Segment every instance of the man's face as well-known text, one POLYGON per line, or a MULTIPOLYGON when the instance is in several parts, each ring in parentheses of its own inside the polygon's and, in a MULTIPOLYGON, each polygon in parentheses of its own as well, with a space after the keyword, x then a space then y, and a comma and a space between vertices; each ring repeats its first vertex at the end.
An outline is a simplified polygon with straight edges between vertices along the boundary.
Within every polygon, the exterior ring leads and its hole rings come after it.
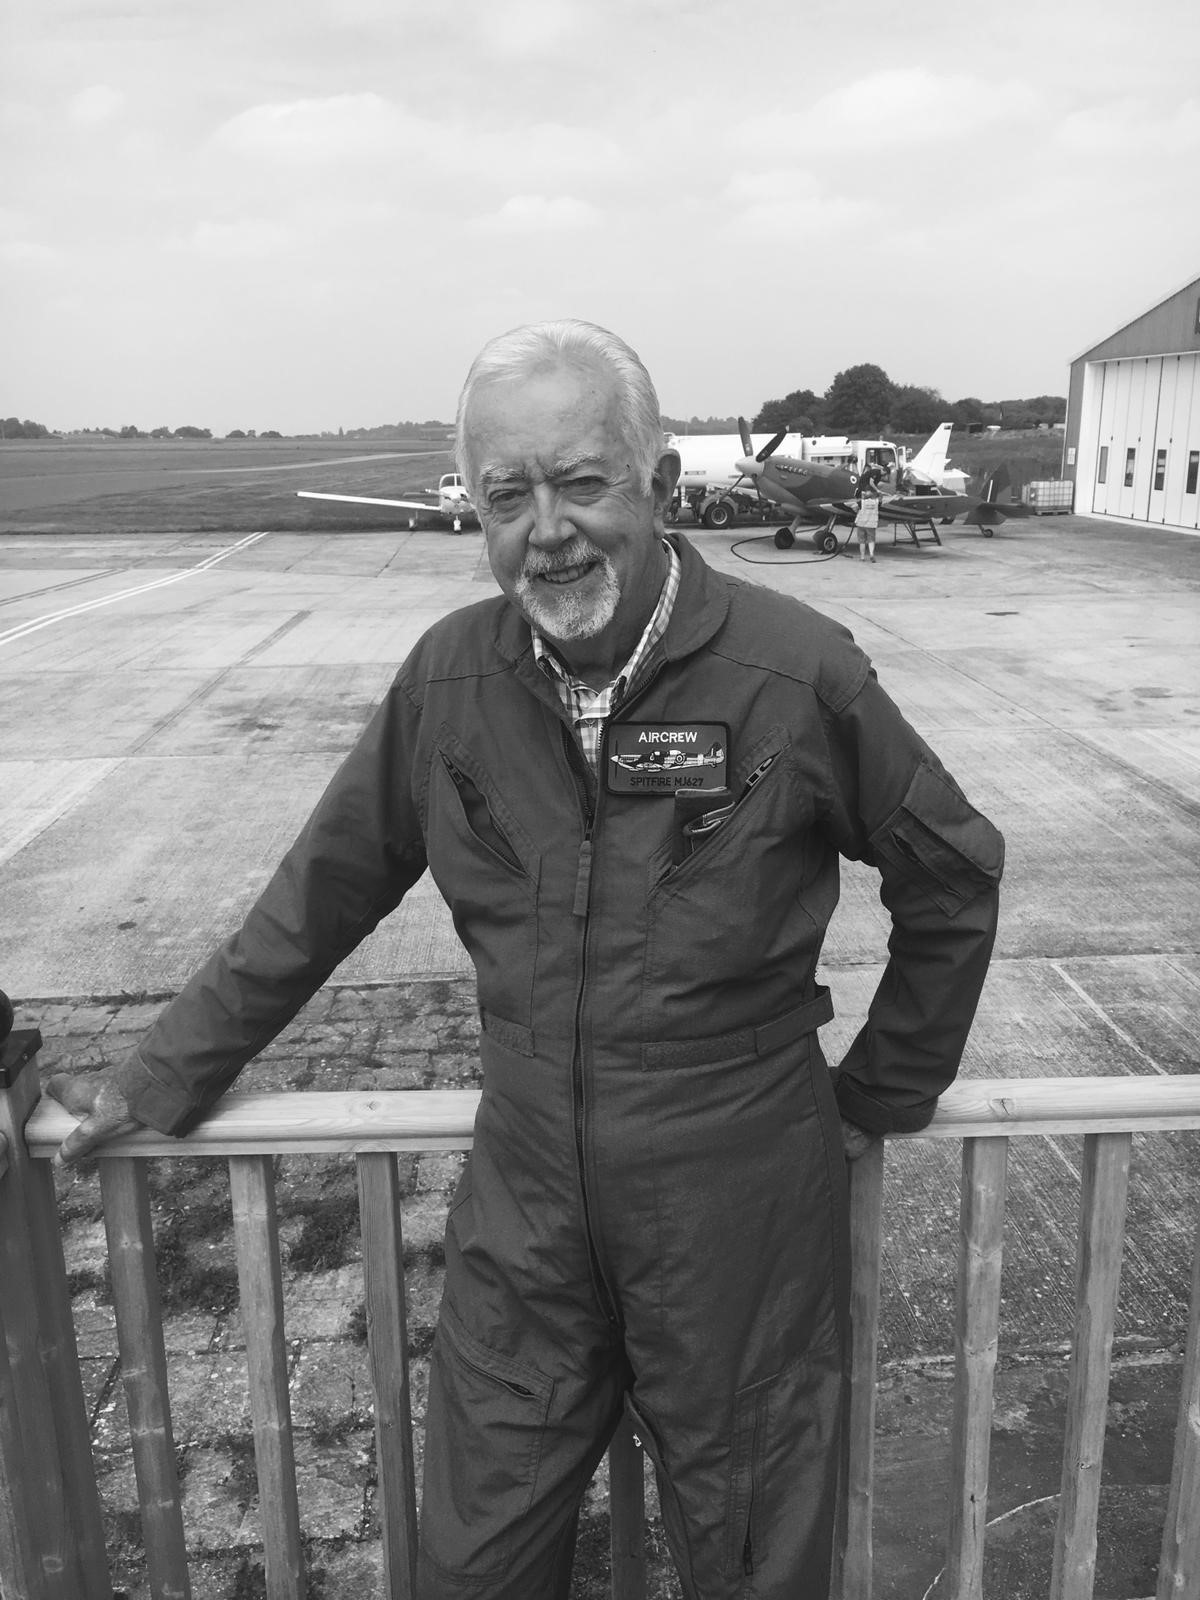
POLYGON ((588 655, 602 654, 605 643, 622 644, 633 630, 631 650, 657 599, 665 569, 655 521, 671 491, 669 462, 647 491, 640 489, 625 440, 613 376, 601 368, 557 366, 531 376, 485 384, 471 397, 465 441, 492 570, 502 589, 539 631, 563 645, 588 640, 588 655))

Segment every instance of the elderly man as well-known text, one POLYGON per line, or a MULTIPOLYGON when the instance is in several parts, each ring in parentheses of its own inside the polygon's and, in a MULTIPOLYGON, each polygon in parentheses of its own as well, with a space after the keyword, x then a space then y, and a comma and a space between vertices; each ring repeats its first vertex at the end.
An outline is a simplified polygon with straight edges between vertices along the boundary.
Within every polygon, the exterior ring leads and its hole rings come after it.
POLYGON ((484 1084, 472 1153, 447 1220, 446 1283, 428 1401, 419 1591, 422 1599, 551 1600, 567 1595, 579 1503, 624 1407, 657 1465, 666 1530, 685 1593, 697 1600, 820 1600, 828 1591, 845 1370, 847 1257, 845 1162, 877 1135, 923 1127, 958 1064, 992 948, 1003 842, 899 714, 847 632, 801 604, 717 573, 662 523, 680 465, 663 440, 654 388, 634 352, 592 324, 560 321, 518 329, 491 342, 473 364, 459 407, 459 454, 503 594, 445 617, 422 639, 243 926, 166 1009, 129 1061, 61 1095, 87 1118, 63 1146, 69 1161, 132 1120, 183 1133, 429 866, 477 968, 484 1084), (838 892, 838 854, 877 865, 893 925, 888 964, 863 1028, 833 1075, 815 1033, 833 1011, 814 969, 838 892))

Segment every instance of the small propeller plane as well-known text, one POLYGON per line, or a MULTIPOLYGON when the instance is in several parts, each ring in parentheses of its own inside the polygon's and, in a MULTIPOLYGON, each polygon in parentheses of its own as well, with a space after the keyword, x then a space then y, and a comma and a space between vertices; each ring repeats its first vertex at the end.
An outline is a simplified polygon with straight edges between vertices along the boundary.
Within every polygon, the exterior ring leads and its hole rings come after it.
MULTIPOLYGON (((746 419, 739 417, 739 429, 745 454, 736 464, 741 475, 751 480, 758 495, 792 513, 792 520, 775 534, 775 545, 782 549, 791 548, 800 529, 809 530, 817 547, 829 553, 836 551, 840 542, 835 528, 852 526, 857 509, 858 475, 845 468, 775 455, 786 432, 780 432, 755 454, 746 419)), ((997 500, 1010 481, 1003 469, 992 475, 982 497, 949 492, 935 485, 933 459, 938 453, 940 429, 929 442, 930 458, 920 463, 920 476, 930 476, 927 486, 919 482, 911 494, 882 493, 879 520, 905 527, 917 543, 917 527, 928 527, 936 544, 941 542, 933 520, 948 522, 963 512, 965 523, 979 525, 985 537, 990 537, 994 526, 1008 517, 1028 515, 1028 507, 997 500)), ((944 442, 941 451, 944 466, 944 442)))
POLYGON ((856 473, 840 466, 775 455, 788 430, 781 430, 756 454, 746 419, 739 416, 738 424, 744 455, 735 463, 741 479, 750 479, 759 496, 793 513, 791 533, 814 520, 812 511, 855 498, 859 478, 856 473))
POLYGON ((408 520, 410 529, 416 528, 418 519, 416 514, 421 512, 438 517, 450 524, 449 532, 461 534, 464 520, 477 516, 459 472, 452 472, 440 476, 436 502, 369 497, 311 491, 297 491, 298 497, 346 503, 402 508, 411 511, 408 520))

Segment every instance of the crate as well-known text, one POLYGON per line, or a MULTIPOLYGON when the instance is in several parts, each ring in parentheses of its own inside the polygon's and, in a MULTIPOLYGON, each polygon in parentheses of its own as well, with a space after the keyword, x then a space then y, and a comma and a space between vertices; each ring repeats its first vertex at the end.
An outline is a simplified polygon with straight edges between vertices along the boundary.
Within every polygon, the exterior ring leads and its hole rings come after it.
POLYGON ((1074 483, 1070 480, 1044 480, 1027 483, 1022 493, 1022 502, 1036 514, 1068 513, 1072 510, 1074 483))

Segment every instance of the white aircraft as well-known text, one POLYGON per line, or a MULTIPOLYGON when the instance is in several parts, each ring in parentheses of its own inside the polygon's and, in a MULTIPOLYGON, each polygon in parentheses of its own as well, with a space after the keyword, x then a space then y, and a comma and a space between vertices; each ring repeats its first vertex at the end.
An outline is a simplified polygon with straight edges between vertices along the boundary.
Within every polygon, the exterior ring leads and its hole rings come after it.
POLYGON ((464 519, 475 516, 475 510, 459 473, 451 472, 441 476, 438 483, 436 504, 426 501, 404 500, 307 491, 297 491, 298 497, 340 502, 402 508, 410 511, 408 523, 410 529, 416 528, 418 519, 416 513, 421 512, 438 516, 450 523, 450 531, 456 534, 462 533, 464 519))
POLYGON ((907 462, 907 471, 915 485, 936 488, 951 494, 965 494, 969 475, 959 469, 948 467, 948 447, 953 425, 944 421, 935 431, 917 453, 907 462))

